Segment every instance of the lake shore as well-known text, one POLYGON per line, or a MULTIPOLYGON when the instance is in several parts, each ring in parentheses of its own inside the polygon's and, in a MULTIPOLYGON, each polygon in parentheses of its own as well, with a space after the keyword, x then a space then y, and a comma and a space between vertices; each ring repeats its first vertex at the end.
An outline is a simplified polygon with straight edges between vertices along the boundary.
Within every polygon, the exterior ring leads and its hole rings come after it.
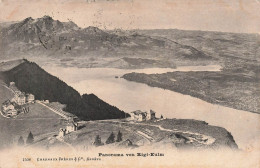
POLYGON ((127 80, 146 84, 152 87, 156 87, 173 91, 199 98, 210 103, 217 104, 237 109, 251 112, 260 114, 260 110, 258 104, 260 101, 260 93, 258 87, 257 89, 258 80, 254 78, 237 74, 233 74, 222 72, 210 72, 206 71, 204 72, 170 72, 159 74, 132 73, 125 74, 121 77, 127 80))
MULTIPOLYGON (((209 103, 197 98, 171 91, 149 86, 141 83, 131 82, 121 78, 115 78, 115 76, 122 76, 127 73, 134 72, 139 72, 148 73, 147 69, 139 70, 126 70, 111 68, 72 68, 56 66, 43 66, 48 72, 58 77, 80 92, 80 94, 89 93, 95 93, 98 97, 107 102, 114 105, 120 109, 129 112, 139 109, 144 110, 152 109, 156 111, 158 116, 162 115, 168 118, 189 119, 193 119, 205 121, 211 125, 223 127, 232 133, 233 136, 239 147, 245 149, 253 143, 259 139, 260 133, 259 115, 257 114, 247 112, 209 103)), ((165 70, 158 68, 153 71, 149 70, 149 74, 156 73, 166 73, 162 71, 169 71, 169 69, 165 70)), ((177 69, 171 69, 172 72, 177 69)))

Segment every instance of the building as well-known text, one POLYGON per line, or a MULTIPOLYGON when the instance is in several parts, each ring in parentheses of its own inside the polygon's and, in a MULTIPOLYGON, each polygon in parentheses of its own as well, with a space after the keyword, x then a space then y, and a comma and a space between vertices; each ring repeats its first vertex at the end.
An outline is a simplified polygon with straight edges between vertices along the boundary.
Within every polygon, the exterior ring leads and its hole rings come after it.
POLYGON ((132 112, 131 112, 130 116, 131 114, 131 119, 137 121, 145 121, 146 119, 146 117, 147 113, 145 112, 143 112, 139 110, 132 112))
POLYGON ((23 93, 22 92, 18 90, 16 90, 14 91, 15 95, 19 95, 23 93))
POLYGON ((9 100, 5 101, 2 105, 4 113, 6 111, 15 109, 15 108, 11 101, 9 100))
POLYGON ((156 119, 155 114, 156 113, 152 110, 147 111, 149 112, 144 111, 146 112, 143 112, 139 110, 135 111, 130 113, 131 117, 131 120, 139 121, 152 120, 156 119))
POLYGON ((12 89, 15 94, 14 98, 11 100, 19 105, 24 105, 26 103, 30 103, 34 101, 35 100, 35 96, 32 94, 26 94, 22 92, 15 86, 15 82, 10 82, 10 84, 9 88, 12 89))
POLYGON ((10 86, 9 87, 15 86, 15 82, 10 82, 10 86))
POLYGON ((15 94, 14 100, 18 105, 22 105, 26 103, 26 97, 24 93, 19 93, 21 94, 15 94))
POLYGON ((58 137, 61 138, 63 138, 66 134, 66 129, 60 128, 59 131, 58 137))
POLYGON ((62 138, 67 134, 71 132, 77 131, 78 129, 78 123, 74 122, 69 122, 67 126, 65 127, 67 128, 60 128, 59 131, 58 138, 62 138))
POLYGON ((66 127, 66 133, 68 133, 73 132, 78 130, 78 123, 73 122, 69 122, 67 126, 66 127))
POLYGON ((13 99, 11 100, 17 103, 19 105, 24 105, 26 103, 30 103, 34 101, 35 100, 35 96, 32 94, 26 94, 19 91, 15 91, 15 95, 13 99))
POLYGON ((12 90, 13 90, 13 93, 14 91, 17 95, 17 93, 20 94, 21 93, 17 87, 16 88, 15 82, 10 82, 9 88, 12 90))
POLYGON ((152 120, 156 119, 155 115, 155 111, 151 110, 149 111, 148 112, 146 118, 146 120, 152 120))
POLYGON ((32 94, 27 94, 26 97, 26 102, 30 103, 34 101, 35 100, 35 96, 32 94))
POLYGON ((3 103, 2 104, 2 109, 3 113, 7 116, 15 116, 19 113, 18 112, 15 108, 15 103, 14 103, 9 100, 8 100, 3 103))
POLYGON ((7 111, 6 114, 8 116, 16 116, 18 113, 19 112, 15 109, 11 109, 7 111))

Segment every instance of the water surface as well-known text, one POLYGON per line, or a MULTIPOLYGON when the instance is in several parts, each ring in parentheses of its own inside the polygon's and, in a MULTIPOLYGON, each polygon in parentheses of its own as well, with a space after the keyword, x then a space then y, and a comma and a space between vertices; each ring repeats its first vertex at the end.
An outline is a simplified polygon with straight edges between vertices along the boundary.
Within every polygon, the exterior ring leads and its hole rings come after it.
POLYGON ((128 70, 109 68, 94 68, 90 69, 86 68, 76 68, 66 67, 66 68, 54 66, 45 66, 44 69, 50 73, 58 77, 74 88, 82 94, 87 93, 93 93, 105 101, 112 105, 114 105, 127 112, 130 112, 138 109, 143 110, 147 110, 152 109, 156 111, 158 118, 161 114, 165 117, 170 118, 195 119, 205 121, 212 125, 220 126, 225 128, 232 133, 233 136, 239 147, 244 149, 249 146, 258 141, 260 137, 260 115, 249 112, 230 108, 219 105, 215 105, 193 97, 168 90, 147 86, 149 85, 133 82, 131 82, 121 78, 115 78, 115 76, 121 76, 127 73, 133 72, 148 73, 161 73, 177 71, 220 71, 220 66, 199 66, 180 67, 176 69, 164 68, 156 68, 132 70, 128 70))

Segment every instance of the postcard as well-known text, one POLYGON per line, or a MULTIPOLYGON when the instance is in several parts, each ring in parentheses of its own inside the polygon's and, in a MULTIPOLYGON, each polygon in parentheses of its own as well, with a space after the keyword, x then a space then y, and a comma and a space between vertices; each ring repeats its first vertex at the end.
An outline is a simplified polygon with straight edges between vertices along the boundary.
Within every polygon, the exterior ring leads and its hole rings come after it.
POLYGON ((260 23, 260 0, 81 0, 0 0, 0 168, 38 168, 42 167, 83 168, 111 167, 116 168, 140 167, 145 168, 203 168, 260 168, 260 23))

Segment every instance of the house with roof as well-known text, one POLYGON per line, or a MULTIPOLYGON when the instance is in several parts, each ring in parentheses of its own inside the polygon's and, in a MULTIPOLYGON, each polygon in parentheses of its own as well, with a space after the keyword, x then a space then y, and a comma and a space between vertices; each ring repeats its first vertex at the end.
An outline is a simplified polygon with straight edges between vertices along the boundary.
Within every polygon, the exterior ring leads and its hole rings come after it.
POLYGON ((138 111, 134 111, 130 113, 131 117, 131 120, 139 121, 152 120, 156 119, 155 114, 156 113, 152 110, 147 111, 149 112, 144 111, 144 112, 140 110, 136 110, 138 111))
POLYGON ((6 100, 6 101, 2 103, 3 112, 4 111, 6 111, 10 110, 15 109, 15 106, 13 104, 10 100, 6 100))
POLYGON ((29 93, 27 94, 26 94, 23 92, 22 92, 16 87, 15 82, 10 82, 10 84, 9 88, 12 89, 15 94, 14 98, 11 100, 17 103, 18 105, 22 105, 26 103, 30 103, 34 101, 35 100, 35 96, 34 95, 29 93))
POLYGON ((65 135, 78 130, 78 123, 74 122, 69 122, 66 127, 67 128, 61 128, 60 127, 59 132, 57 137, 60 138, 64 138, 65 135))
POLYGON ((29 103, 33 102, 35 100, 35 96, 32 94, 26 94, 26 102, 29 103))
POLYGON ((22 105, 26 103, 26 97, 24 93, 19 93, 21 94, 15 94, 14 100, 18 105, 22 105))
POLYGON ((15 109, 11 109, 7 111, 6 114, 8 116, 16 116, 18 113, 19 112, 15 109))
POLYGON ((60 127, 58 137, 61 138, 63 138, 66 134, 66 129, 62 128, 61 128, 60 127))
POLYGON ((73 132, 78 130, 78 123, 74 122, 69 122, 66 127, 66 133, 68 133, 73 132))
POLYGON ((157 113, 155 111, 151 110, 147 112, 146 120, 152 120, 156 119, 155 113, 157 113))
POLYGON ((13 92, 20 94, 21 93, 17 87, 16 88, 15 82, 10 82, 9 88, 12 90, 13 90, 13 92))
POLYGON ((15 108, 15 103, 10 101, 11 100, 8 100, 3 103, 2 104, 2 109, 3 113, 7 116, 15 116, 19 113, 18 112, 15 108))
POLYGON ((130 113, 131 117, 132 120, 139 121, 145 121, 146 119, 146 117, 147 113, 140 110, 136 110, 138 111, 134 111, 130 113))
POLYGON ((9 88, 10 87, 15 86, 15 82, 10 82, 9 88))

